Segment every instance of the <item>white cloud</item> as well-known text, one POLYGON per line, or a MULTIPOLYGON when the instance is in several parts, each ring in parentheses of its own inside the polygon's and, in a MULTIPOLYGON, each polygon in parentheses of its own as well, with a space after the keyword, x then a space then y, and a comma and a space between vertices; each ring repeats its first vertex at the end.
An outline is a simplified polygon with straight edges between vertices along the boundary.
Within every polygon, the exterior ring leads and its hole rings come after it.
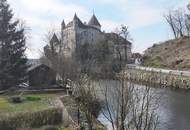
MULTIPOLYGON (((45 26, 41 23, 45 23, 46 26, 48 22, 49 23, 53 21, 53 22, 57 22, 59 20, 64 18, 67 22, 72 18, 75 12, 76 12, 84 17, 84 16, 88 16, 88 10, 85 8, 84 7, 73 4, 66 4, 63 2, 56 0, 37 0, 39 1, 31 0, 17 0, 17 2, 14 1, 16 0, 9 0, 14 9, 14 11, 18 13, 20 17, 24 19, 35 26, 38 24, 45 26), (55 18, 57 19, 54 19, 55 18)), ((60 20, 59 22, 61 22, 60 20)))
POLYGON ((180 4, 175 4, 179 2, 175 2, 178 0, 157 0, 157 3, 162 3, 162 5, 153 5, 154 2, 151 0, 90 0, 93 2, 97 4, 101 4, 107 6, 111 6, 115 7, 116 11, 120 14, 122 14, 123 20, 118 22, 121 23, 128 24, 132 29, 144 27, 162 22, 163 20, 163 15, 165 11, 167 11, 168 8, 177 8, 182 7, 184 8, 189 2, 190 4, 190 0, 179 0, 181 1, 180 4))
POLYGON ((84 7, 73 4, 66 4, 62 1, 63 2, 56 0, 38 0, 38 2, 37 2, 34 0, 21 0, 21 2, 24 8, 28 9, 30 12, 38 15, 46 15, 61 16, 59 17, 63 16, 67 18, 65 19, 67 19, 73 16, 74 13, 76 12, 82 15, 85 15, 87 11, 84 7))
POLYGON ((90 0, 95 3, 106 4, 111 4, 115 3, 115 0, 90 0))
POLYGON ((112 21, 113 20, 101 20, 102 30, 103 30, 107 32, 111 32, 115 30, 115 29, 121 25, 121 23, 112 21))
POLYGON ((35 58, 39 57, 39 50, 42 50, 44 44, 42 40, 43 35, 44 35, 49 27, 56 27, 56 28, 60 27, 63 18, 67 22, 73 18, 75 12, 76 12, 82 16, 82 18, 86 18, 87 20, 88 14, 88 10, 85 8, 81 6, 74 4, 65 4, 63 1, 57 0, 8 0, 8 1, 13 9, 15 14, 15 17, 24 20, 26 23, 31 29, 30 35, 31 35, 30 39, 28 41, 28 46, 29 46, 26 52, 29 57, 35 58), (38 32, 35 31, 38 30, 38 32))
MULTIPOLYGON (((72 18, 75 12, 76 12, 83 21, 89 20, 91 12, 88 7, 85 7, 81 5, 77 4, 73 1, 66 3, 62 0, 8 0, 15 12, 15 16, 22 19, 26 21, 27 25, 31 28, 31 37, 29 41, 29 45, 32 50, 27 50, 27 54, 31 57, 37 57, 36 53, 33 52, 38 52, 38 48, 42 50, 43 45, 42 37, 49 27, 54 27, 59 28, 63 17, 67 24, 72 18)), ((122 24, 126 24, 132 29, 140 29, 140 28, 156 24, 164 20, 162 16, 167 6, 167 5, 162 5, 165 7, 154 7, 150 4, 151 0, 89 0, 91 8, 97 8, 98 11, 98 5, 100 4, 105 6, 105 12, 112 16, 113 18, 108 19, 104 19, 104 12, 102 12, 102 19, 100 20, 103 30, 110 31, 114 31, 114 29, 122 24), (109 14, 109 12, 106 12, 106 8, 113 8, 117 12, 119 16, 114 16, 114 14, 109 14), (114 17, 120 17, 121 16, 120 20, 115 19, 114 17)), ((190 0, 179 0, 182 1, 180 5, 176 5, 175 7, 184 7, 190 0)), ((168 5, 169 5, 176 0, 158 0, 162 3, 168 1, 168 5)))
POLYGON ((127 5, 120 8, 124 11, 122 12, 126 12, 126 20, 131 28, 138 28, 143 27, 154 24, 158 23, 163 20, 162 17, 163 9, 158 7, 156 8, 152 6, 147 3, 147 0, 143 0, 139 1, 136 0, 132 1, 128 1, 123 5, 127 5))

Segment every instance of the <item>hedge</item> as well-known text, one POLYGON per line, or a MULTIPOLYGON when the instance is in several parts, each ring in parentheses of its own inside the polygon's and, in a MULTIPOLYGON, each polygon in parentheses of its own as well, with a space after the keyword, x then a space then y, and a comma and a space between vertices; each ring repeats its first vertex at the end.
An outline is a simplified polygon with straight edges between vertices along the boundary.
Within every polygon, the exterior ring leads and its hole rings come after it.
POLYGON ((2 116, 0 116, 0 130, 16 130, 18 128, 34 128, 39 127, 45 125, 56 125, 61 123, 62 121, 62 109, 60 108, 50 108, 45 110, 33 112, 27 112, 11 114, 6 115, 2 116))

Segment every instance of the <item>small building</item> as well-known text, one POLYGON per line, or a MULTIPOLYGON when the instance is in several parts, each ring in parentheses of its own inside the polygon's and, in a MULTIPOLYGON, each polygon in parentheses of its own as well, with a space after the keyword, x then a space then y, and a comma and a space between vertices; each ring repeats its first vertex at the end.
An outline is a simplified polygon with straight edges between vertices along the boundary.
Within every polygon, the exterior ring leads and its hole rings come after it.
POLYGON ((133 60, 135 65, 141 65, 142 64, 142 60, 143 56, 139 53, 134 53, 132 54, 132 58, 133 60))
POLYGON ((56 82, 56 75, 55 71, 46 65, 42 64, 37 64, 39 65, 33 66, 31 67, 28 72, 29 80, 29 86, 35 86, 44 87, 55 84, 56 82))

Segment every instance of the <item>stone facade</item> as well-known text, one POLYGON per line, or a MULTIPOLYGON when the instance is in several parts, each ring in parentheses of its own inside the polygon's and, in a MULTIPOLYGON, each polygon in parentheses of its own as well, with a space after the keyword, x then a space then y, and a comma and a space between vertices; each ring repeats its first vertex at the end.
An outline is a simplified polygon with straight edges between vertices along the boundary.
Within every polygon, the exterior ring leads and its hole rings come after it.
MULTIPOLYGON (((122 44, 118 44, 113 40, 112 39, 118 34, 110 33, 105 33, 101 31, 101 26, 95 15, 92 16, 88 23, 84 23, 78 18, 76 14, 75 13, 73 20, 66 25, 64 21, 64 19, 61 25, 61 37, 59 40, 56 35, 54 35, 51 41, 52 44, 57 43, 54 45, 59 45, 56 50, 62 53, 67 57, 72 57, 76 50, 76 47, 85 43, 92 44, 98 43, 98 41, 104 38, 108 38, 108 40, 110 43, 110 45, 113 49, 113 53, 117 54, 115 53, 117 48, 121 48, 122 52, 122 55, 125 56, 125 59, 130 59, 131 57, 131 46, 132 44, 128 41, 124 40, 121 36, 120 39, 122 39, 122 44)), ((44 49, 46 50, 48 47, 47 45, 44 49)))

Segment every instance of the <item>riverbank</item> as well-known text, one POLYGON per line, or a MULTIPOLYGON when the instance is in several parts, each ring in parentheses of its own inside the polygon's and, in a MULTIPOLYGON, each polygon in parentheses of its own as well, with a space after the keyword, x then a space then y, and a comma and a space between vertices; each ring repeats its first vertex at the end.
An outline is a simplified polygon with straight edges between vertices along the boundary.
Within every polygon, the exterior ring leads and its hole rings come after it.
POLYGON ((166 87, 176 89, 182 89, 189 90, 190 88, 190 77, 186 76, 182 76, 176 75, 170 73, 166 74, 166 73, 157 72, 142 70, 130 69, 126 69, 125 72, 122 72, 116 76, 122 77, 120 76, 124 76, 124 78, 130 81, 134 82, 150 84, 157 86, 155 85, 162 87, 166 87))
MULTIPOLYGON (((69 116, 70 116, 70 121, 72 121, 73 128, 74 130, 77 129, 82 129, 82 127, 86 129, 87 130, 88 130, 87 117, 86 117, 84 112, 80 109, 78 102, 74 99, 75 98, 69 95, 65 95, 61 97, 61 100, 64 106, 66 111, 67 111, 69 116)), ((106 127, 94 117, 93 119, 93 123, 94 129, 99 130, 106 130, 106 127)))

